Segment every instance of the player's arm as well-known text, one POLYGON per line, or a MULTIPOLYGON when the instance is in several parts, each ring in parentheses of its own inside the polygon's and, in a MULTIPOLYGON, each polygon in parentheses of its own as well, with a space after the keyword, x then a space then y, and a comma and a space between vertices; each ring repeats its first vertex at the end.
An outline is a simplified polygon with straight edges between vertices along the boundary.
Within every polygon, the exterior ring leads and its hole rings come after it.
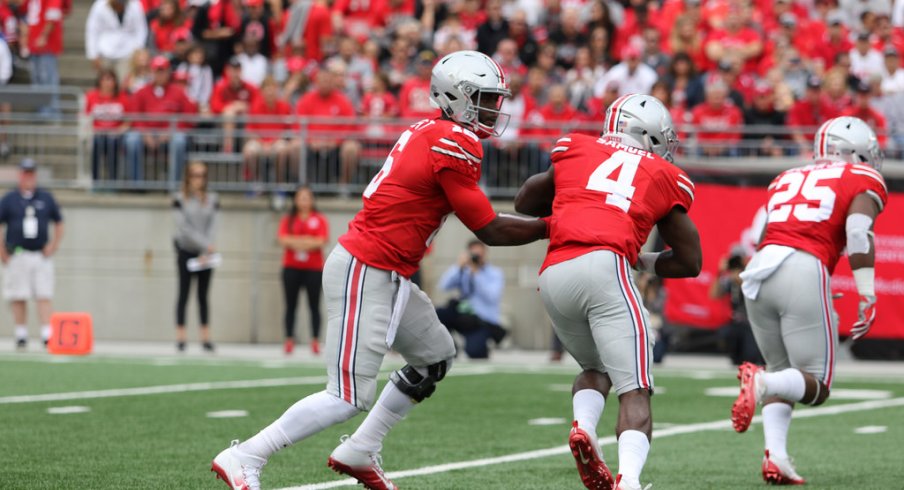
POLYGON ((665 278, 676 278, 695 277, 700 273, 702 265, 702 253, 699 235, 697 228, 684 209, 679 206, 674 206, 670 212, 657 223, 659 232, 665 242, 671 249, 663 252, 655 253, 642 253, 638 260, 637 268, 665 278))
POLYGON ((496 214, 487 198, 471 178, 455 170, 443 169, 437 173, 439 182, 456 215, 481 241, 490 246, 508 246, 525 244, 547 237, 547 223, 542 220, 522 218, 500 214, 496 214))
POLYGON ((514 200, 515 210, 519 213, 531 216, 540 217, 550 216, 552 213, 552 204, 555 196, 554 173, 554 167, 551 166, 546 172, 536 174, 527 179, 519 190, 514 200))
POLYGON ((854 340, 861 338, 867 333, 875 320, 876 312, 875 277, 875 253, 873 229, 875 219, 881 211, 876 199, 865 192, 855 197, 849 208, 845 226, 847 239, 847 248, 849 261, 860 298, 859 309, 859 317, 852 327, 851 333, 854 340))

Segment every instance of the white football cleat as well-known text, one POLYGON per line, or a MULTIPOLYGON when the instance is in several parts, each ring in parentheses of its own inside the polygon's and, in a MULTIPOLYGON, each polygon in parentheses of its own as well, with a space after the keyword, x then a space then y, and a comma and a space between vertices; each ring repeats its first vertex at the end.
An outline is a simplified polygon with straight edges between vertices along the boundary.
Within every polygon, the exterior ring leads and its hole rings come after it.
POLYGON ((776 485, 802 485, 806 483, 805 479, 798 474, 790 457, 780 458, 771 455, 767 449, 763 460, 762 471, 764 480, 768 483, 776 485))
POLYGON ((621 474, 618 474, 616 478, 615 490, 649 490, 652 488, 652 484, 648 484, 642 487, 639 483, 637 486, 631 485, 624 481, 621 474))
POLYGON ((359 450, 351 447, 348 436, 343 436, 341 444, 333 451, 328 460, 328 466, 336 472, 353 477, 370 490, 398 490, 397 486, 386 476, 382 466, 382 461, 379 453, 359 450))
POLYGON ((218 454, 212 461, 211 471, 216 473, 218 479, 222 479, 232 490, 260 490, 260 476, 262 467, 266 464, 266 460, 243 452, 238 449, 239 440, 233 440, 230 446, 218 454))

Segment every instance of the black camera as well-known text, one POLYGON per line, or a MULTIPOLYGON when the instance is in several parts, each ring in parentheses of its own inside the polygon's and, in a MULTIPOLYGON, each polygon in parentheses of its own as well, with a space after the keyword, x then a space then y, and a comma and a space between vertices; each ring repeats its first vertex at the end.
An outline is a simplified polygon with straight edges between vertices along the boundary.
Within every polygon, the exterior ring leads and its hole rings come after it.
POLYGON ((744 258, 740 255, 733 255, 729 257, 727 265, 729 270, 740 270, 744 268, 744 258))
POLYGON ((481 263, 482 259, 481 255, 476 253, 472 253, 470 256, 470 259, 473 264, 478 265, 481 263))

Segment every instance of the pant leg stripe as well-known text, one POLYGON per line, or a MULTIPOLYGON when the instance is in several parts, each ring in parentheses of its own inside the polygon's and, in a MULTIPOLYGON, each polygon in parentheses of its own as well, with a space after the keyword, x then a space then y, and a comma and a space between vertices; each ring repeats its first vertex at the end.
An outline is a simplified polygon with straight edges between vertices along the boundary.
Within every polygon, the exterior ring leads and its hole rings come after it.
POLYGON ((352 338, 353 344, 351 352, 350 375, 352 390, 352 404, 357 406, 357 387, 355 374, 356 368, 356 359, 358 339, 360 331, 360 320, 362 311, 364 287, 368 267, 365 263, 361 269, 361 274, 359 279, 357 313, 354 322, 355 325, 354 334, 352 338))
POLYGON ((354 264, 356 260, 352 256, 347 265, 344 285, 345 291, 343 298, 342 316, 340 322, 338 348, 339 352, 337 358, 337 384, 339 396, 341 398, 345 387, 342 367, 344 359, 344 352, 343 347, 345 343, 346 334, 345 329, 347 322, 349 310, 349 303, 351 279, 354 264))
POLYGON ((824 367, 824 378, 823 380, 827 387, 831 386, 833 376, 834 356, 834 342, 832 328, 832 321, 830 308, 829 283, 829 279, 828 275, 820 263, 819 268, 819 273, 822 315, 826 334, 826 361, 824 367))
POLYGON ((634 351, 635 359, 635 379, 638 386, 642 388, 643 384, 640 375, 640 353, 637 348, 638 342, 638 325, 632 309, 630 300, 627 294, 620 265, 620 257, 616 254, 614 257, 615 261, 616 275, 625 303, 627 309, 628 309, 634 330, 635 342, 635 347, 634 351))
POLYGON ((642 297, 637 289, 633 279, 630 266, 626 258, 622 258, 623 268, 628 279, 628 284, 637 305, 637 313, 640 320, 641 328, 643 334, 641 343, 639 348, 643 355, 642 356, 644 369, 643 374, 648 388, 653 387, 652 376, 650 366, 650 359, 648 346, 649 342, 648 335, 650 330, 647 319, 643 313, 643 308, 642 297))
POLYGON ((341 394, 342 398, 350 404, 354 404, 354 399, 352 391, 351 372, 353 351, 357 328, 358 312, 360 304, 360 281, 363 264, 355 258, 354 261, 353 270, 349 284, 349 290, 351 295, 348 299, 348 311, 346 319, 344 336, 342 348, 342 362, 340 374, 343 387, 341 394))

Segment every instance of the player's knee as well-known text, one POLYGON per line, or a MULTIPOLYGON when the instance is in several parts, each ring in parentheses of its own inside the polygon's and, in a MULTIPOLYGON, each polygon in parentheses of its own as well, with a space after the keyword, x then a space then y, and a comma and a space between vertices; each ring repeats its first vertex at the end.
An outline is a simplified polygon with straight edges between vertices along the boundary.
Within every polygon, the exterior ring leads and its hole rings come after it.
POLYGON ((436 384, 444 378, 451 364, 451 358, 425 367, 417 368, 410 365, 407 365, 391 374, 390 379, 400 391, 404 393, 417 402, 420 402, 432 395, 436 388, 436 384))
POLYGON ((818 406, 822 404, 829 398, 830 394, 830 389, 821 381, 816 381, 816 389, 814 393, 808 399, 802 400, 802 403, 812 406, 818 406))

